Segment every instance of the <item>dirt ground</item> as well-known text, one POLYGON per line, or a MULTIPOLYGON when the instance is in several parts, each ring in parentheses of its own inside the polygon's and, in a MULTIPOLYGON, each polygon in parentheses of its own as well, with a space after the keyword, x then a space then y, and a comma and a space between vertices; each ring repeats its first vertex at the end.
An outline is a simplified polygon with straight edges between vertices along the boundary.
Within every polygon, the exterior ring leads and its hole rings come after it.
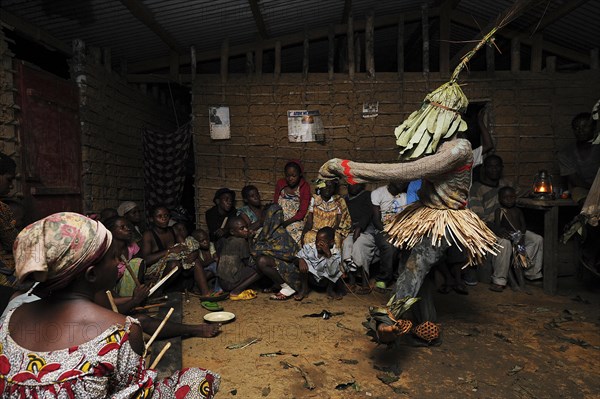
MULTIPOLYGON (((357 297, 349 294, 340 301, 328 300, 325 294, 314 292, 302 302, 271 302, 266 293, 253 300, 237 302, 227 301, 221 302, 225 309, 236 314, 236 320, 223 326, 221 335, 212 339, 189 338, 183 341, 183 366, 199 366, 221 373, 222 380, 218 398, 505 398, 600 398, 600 283, 596 281, 585 289, 580 282, 571 277, 559 279, 559 296, 546 296, 540 286, 531 286, 534 295, 513 292, 493 293, 485 283, 471 288, 468 296, 436 294, 435 301, 443 333, 443 343, 437 347, 414 347, 401 342, 393 349, 370 341, 361 324, 369 306, 385 303, 386 296, 378 293, 357 297), (319 318, 302 318, 304 314, 318 313, 324 310, 345 313, 326 320, 319 318), (258 342, 241 349, 225 349, 229 345, 241 342, 251 338, 260 338, 258 342), (284 367, 284 361, 303 370, 314 387, 311 391, 305 387, 305 381, 298 369, 284 367), (260 355, 279 351, 284 354, 267 356, 260 355)), ((200 322, 207 311, 201 308, 197 299, 193 298, 183 308, 185 323, 200 322)))

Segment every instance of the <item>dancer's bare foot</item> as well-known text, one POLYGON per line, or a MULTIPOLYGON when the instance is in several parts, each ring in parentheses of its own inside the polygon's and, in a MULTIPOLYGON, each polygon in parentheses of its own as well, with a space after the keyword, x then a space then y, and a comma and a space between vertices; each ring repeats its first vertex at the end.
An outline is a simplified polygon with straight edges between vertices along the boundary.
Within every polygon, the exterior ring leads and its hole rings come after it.
POLYGON ((196 337, 209 338, 214 337, 220 333, 221 324, 211 324, 203 323, 205 324, 200 324, 192 326, 190 335, 196 337))
POLYGON ((379 342, 384 343, 391 343, 397 338, 400 333, 400 329, 395 325, 391 325, 379 324, 377 327, 377 333, 379 342))

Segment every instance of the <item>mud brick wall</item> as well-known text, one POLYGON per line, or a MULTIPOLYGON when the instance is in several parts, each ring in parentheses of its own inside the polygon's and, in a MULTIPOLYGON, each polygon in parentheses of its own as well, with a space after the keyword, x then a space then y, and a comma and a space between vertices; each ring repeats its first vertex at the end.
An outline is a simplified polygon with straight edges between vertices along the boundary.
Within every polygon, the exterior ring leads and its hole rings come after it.
POLYGON ((80 111, 82 146, 83 199, 84 211, 98 211, 106 207, 117 207, 121 201, 131 200, 143 204, 144 195, 142 133, 144 128, 169 132, 176 129, 172 108, 166 105, 160 105, 156 99, 143 93, 134 85, 130 85, 120 76, 114 72, 107 71, 105 67, 88 56, 79 75, 72 72, 80 87, 80 111))
MULTIPOLYGON (((2 29, 0 29, 0 151, 14 159, 18 166, 20 165, 19 157, 18 134, 17 130, 18 126, 17 114, 18 108, 15 102, 16 89, 14 80, 13 59, 14 55, 10 50, 2 29)), ((14 183, 15 189, 11 194, 20 192, 20 187, 19 170, 17 170, 17 178, 14 183)))
MULTIPOLYGON (((222 84, 219 76, 200 75, 193 86, 194 137, 196 160, 196 207, 199 224, 204 224, 204 212, 212 205, 212 196, 217 188, 227 186, 238 193, 237 207, 242 205, 240 190, 246 184, 256 184, 265 200, 272 199, 275 181, 283 175, 282 169, 288 159, 297 158, 304 162, 306 178, 314 180, 321 164, 329 158, 336 157, 369 162, 394 162, 397 158, 394 130, 409 114, 418 108, 427 93, 447 80, 435 74, 406 73, 401 81, 396 74, 380 74, 372 81, 358 74, 353 82, 344 75, 337 75, 330 82, 326 74, 311 74, 306 82, 300 75, 283 75, 277 80, 265 75, 260 79, 243 76, 230 76, 227 83, 222 84), (287 111, 298 109, 320 110, 325 128, 325 142, 305 143, 289 143, 287 135, 287 111), (231 122, 231 140, 210 140, 208 106, 229 106, 231 122), (362 103, 379 101, 379 117, 362 119, 362 103)), ((489 101, 492 107, 491 128, 497 152, 505 161, 505 176, 514 180, 521 188, 528 188, 535 173, 543 167, 558 177, 557 150, 573 140, 570 125, 571 118, 579 112, 589 112, 600 94, 600 75, 595 70, 576 73, 562 74, 497 72, 493 77, 475 73, 463 76, 465 94, 472 102, 489 101)))

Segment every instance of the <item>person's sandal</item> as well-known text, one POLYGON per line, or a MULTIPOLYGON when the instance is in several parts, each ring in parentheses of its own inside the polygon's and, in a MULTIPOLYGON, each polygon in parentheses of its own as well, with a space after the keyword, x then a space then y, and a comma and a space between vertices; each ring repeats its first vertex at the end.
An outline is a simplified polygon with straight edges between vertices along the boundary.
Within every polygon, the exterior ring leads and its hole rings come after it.
POLYGON ((222 311, 223 309, 223 307, 218 304, 219 303, 208 301, 203 301, 202 300, 201 305, 203 308, 212 312, 213 311, 222 311))
POLYGON ((229 299, 234 301, 239 300, 249 300, 254 299, 258 296, 257 295, 256 291, 250 289, 242 291, 240 294, 234 295, 236 294, 229 294, 229 299))
POLYGON ((504 288, 505 287, 500 285, 493 283, 491 284, 490 285, 489 290, 496 292, 503 292, 504 288))

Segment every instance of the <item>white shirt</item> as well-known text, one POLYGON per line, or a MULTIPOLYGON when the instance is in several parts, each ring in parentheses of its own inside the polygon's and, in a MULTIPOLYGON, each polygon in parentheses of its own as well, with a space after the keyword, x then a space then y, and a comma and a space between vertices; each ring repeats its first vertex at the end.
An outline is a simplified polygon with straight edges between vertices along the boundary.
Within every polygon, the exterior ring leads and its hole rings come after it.
POLYGON ((373 205, 379 206, 381 213, 381 218, 384 225, 407 206, 407 193, 399 193, 398 195, 394 196, 390 193, 386 185, 378 188, 371 192, 371 201, 373 205))

